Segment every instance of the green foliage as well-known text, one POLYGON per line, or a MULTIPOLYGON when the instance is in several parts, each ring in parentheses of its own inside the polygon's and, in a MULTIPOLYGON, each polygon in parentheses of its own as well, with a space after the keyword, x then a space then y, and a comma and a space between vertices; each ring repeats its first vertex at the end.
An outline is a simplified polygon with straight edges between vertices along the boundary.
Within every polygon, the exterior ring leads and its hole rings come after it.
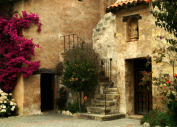
POLYGON ((173 100, 168 102, 170 103, 167 103, 167 108, 168 106, 169 111, 173 112, 177 114, 177 102, 175 97, 171 92, 168 97, 167 95, 167 98, 173 100))
POLYGON ((177 25, 176 27, 177 21, 177 10, 176 12, 177 6, 177 1, 173 2, 173 0, 161 0, 160 2, 158 1, 152 2, 153 8, 157 7, 160 11, 159 12, 156 10, 152 11, 151 9, 151 13, 157 18, 156 25, 160 26, 162 29, 162 27, 167 31, 171 33, 174 32, 174 34, 177 38, 177 33, 175 32, 177 29, 177 25))
MULTIPOLYGON (((65 110, 67 111, 67 110, 71 112, 72 114, 75 113, 79 113, 84 112, 84 105, 81 104, 81 109, 79 108, 79 104, 80 103, 76 102, 72 104, 69 102, 67 102, 65 110)), ((86 110, 86 109, 85 108, 85 110, 86 110)))
POLYGON ((101 60, 98 54, 94 51, 92 47, 88 47, 90 46, 86 44, 81 49, 78 45, 73 47, 74 48, 67 52, 65 52, 64 60, 65 60, 63 69, 64 71, 62 72, 61 83, 62 84, 75 91, 79 92, 80 98, 80 104, 81 102, 81 92, 87 93, 88 92, 95 92, 94 90, 98 84, 98 73, 100 70, 101 66, 100 62, 101 60))
MULTIPOLYGON (((162 0, 158 1, 152 2, 153 8, 157 7, 159 9, 157 10, 151 10, 152 15, 158 20, 155 22, 156 26, 162 27, 167 31, 170 33, 173 33, 176 38, 177 36, 177 32, 176 34, 177 26, 177 1, 173 2, 173 0, 162 0)), ((158 125, 163 126, 167 125, 168 126, 173 127, 177 126, 177 123, 175 119, 177 118, 177 102, 175 96, 174 96, 171 91, 170 94, 166 96, 166 94, 167 93, 162 92, 163 95, 164 93, 167 98, 168 98, 169 102, 168 102, 165 100, 163 100, 168 108, 167 113, 164 113, 155 111, 151 111, 149 114, 149 116, 147 115, 145 115, 141 122, 141 124, 145 122, 149 122, 151 126, 158 125), (154 113, 156 117, 154 118, 151 113, 154 113)), ((153 81, 157 81, 154 85, 166 84, 166 86, 170 86, 169 78, 164 78, 165 76, 162 79, 153 77, 153 81)), ((156 63, 158 63, 162 62, 162 57, 165 57, 164 52, 165 54, 165 49, 162 50, 160 47, 160 50, 155 49, 153 52, 153 53, 157 53, 156 52, 162 56, 160 58, 154 57, 152 58, 158 58, 156 59, 155 59, 156 63)), ((176 44, 176 40, 172 39, 167 39, 166 37, 166 41, 173 45, 168 47, 167 50, 170 50, 174 52, 177 52, 176 44)), ((172 64, 173 68, 173 76, 174 74, 174 63, 176 59, 173 62, 171 58, 170 60, 170 64, 172 64)), ((147 76, 142 77, 146 80, 151 81, 147 73, 144 74, 147 76)), ((160 40, 161 39, 165 37, 160 36, 160 40)), ((171 53, 170 55, 167 53, 169 56, 170 59, 171 53)), ((175 89, 177 87, 176 85, 175 89)))
POLYGON ((65 85, 69 88, 78 92, 92 91, 95 86, 97 86, 98 82, 97 80, 98 78, 98 72, 100 68, 99 57, 97 53, 96 54, 92 48, 82 48, 75 46, 71 51, 66 53, 65 59, 66 61, 64 64, 64 70, 63 75, 61 78, 61 84, 65 85))
POLYGON ((157 109, 151 111, 150 112, 143 116, 143 117, 140 122, 141 124, 145 124, 143 123, 147 122, 151 125, 149 126, 154 126, 158 125, 162 127, 168 126, 173 127, 177 126, 177 123, 175 119, 176 119, 174 114, 169 112, 164 113, 162 112, 157 111, 157 109))
POLYGON ((61 87, 59 90, 59 98, 56 99, 56 104, 58 105, 58 109, 62 110, 63 108, 64 110, 67 100, 67 93, 64 87, 61 87))
POLYGON ((66 64, 65 71, 64 69, 63 75, 61 79, 61 83, 68 87, 69 88, 73 89, 74 90, 79 92, 84 91, 91 91, 96 84, 97 86, 97 69, 95 68, 91 68, 90 62, 87 62, 86 65, 80 64, 79 61, 74 61, 76 62, 71 62, 66 64))
POLYGON ((81 64, 86 65, 88 61, 89 62, 90 62, 91 67, 93 68, 97 68, 99 70, 101 68, 100 63, 101 60, 98 53, 96 53, 92 47, 89 47, 89 44, 85 44, 83 48, 81 48, 78 46, 74 46, 73 49, 68 52, 65 52, 65 54, 64 58, 66 62, 72 62, 77 61, 78 63, 78 60, 81 64))

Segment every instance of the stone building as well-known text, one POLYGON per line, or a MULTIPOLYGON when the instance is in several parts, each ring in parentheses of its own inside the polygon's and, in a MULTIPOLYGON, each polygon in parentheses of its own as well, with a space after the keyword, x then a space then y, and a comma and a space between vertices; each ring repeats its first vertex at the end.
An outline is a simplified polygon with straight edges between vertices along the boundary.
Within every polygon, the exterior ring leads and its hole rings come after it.
MULTIPOLYGON (((26 115, 39 114, 44 111, 57 110, 57 107, 54 102, 58 95, 57 94, 59 86, 59 76, 55 68, 57 63, 63 62, 63 58, 61 54, 64 52, 64 44, 61 37, 66 37, 67 43, 73 39, 77 40, 78 38, 92 45, 92 30, 97 23, 98 23, 105 13, 106 7, 112 3, 108 0, 61 0, 15 0, 14 6, 14 10, 21 14, 22 11, 26 11, 28 14, 33 13, 38 14, 42 24, 41 31, 39 34, 37 31, 37 26, 31 25, 30 29, 23 29, 22 31, 25 38, 29 39, 33 38, 33 43, 38 44, 42 49, 35 48, 35 57, 32 57, 31 62, 40 60, 40 66, 39 70, 29 77, 25 78, 21 75, 13 92, 13 96, 16 100, 19 108, 18 113, 21 115, 26 115), (70 36, 64 36, 68 34, 70 36)), ((67 49, 68 45, 66 44, 67 49)))
MULTIPOLYGON (((151 83, 141 86, 137 85, 141 80, 142 76, 139 71, 144 71, 153 72, 152 77, 159 77, 159 73, 166 73, 170 74, 170 79, 172 79, 173 73, 172 67, 167 64, 161 63, 155 64, 157 63, 153 61, 152 52, 155 47, 159 48, 164 45, 161 44, 166 43, 164 39, 161 40, 158 36, 166 36, 169 38, 176 38, 167 32, 162 28, 156 27, 155 23, 156 19, 154 17, 149 11, 153 8, 149 0, 131 1, 133 0, 121 1, 118 0, 117 2, 106 8, 107 13, 104 16, 94 28, 93 31, 93 46, 94 50, 100 54, 102 58, 108 59, 112 58, 112 72, 111 70, 112 79, 119 71, 120 73, 117 77, 117 82, 115 82, 113 87, 118 89, 119 95, 119 104, 117 107, 117 112, 121 112, 125 114, 144 114, 148 111, 152 110, 152 108, 156 108, 161 109, 162 107, 161 100, 161 96, 158 96, 159 92, 158 87, 151 84, 151 83), (149 54, 151 57, 152 64, 149 65, 148 68, 145 67, 146 57, 149 54)), ((164 60, 169 62, 166 56, 164 60)), ((176 63, 175 66, 176 69, 176 63)))
MULTIPOLYGON (((157 87, 149 83, 149 90, 146 89, 147 85, 143 86, 137 86, 141 78, 140 71, 146 70, 150 72, 153 71, 153 77, 158 77, 159 72, 172 74, 172 68, 171 68, 165 64, 157 64, 154 62, 147 68, 144 67, 146 61, 145 57, 149 54, 151 57, 153 48, 161 46, 161 39, 155 39, 157 35, 167 35, 172 38, 174 37, 161 28, 155 26, 155 19, 151 13, 149 12, 152 7, 150 0, 130 1, 132 0, 122 1, 117 0, 117 2, 113 4, 114 0, 58 0, 60 1, 52 0, 23 0, 14 4, 15 10, 19 12, 24 11, 30 12, 38 14, 43 25, 41 33, 37 33, 37 27, 32 25, 30 29, 23 29, 24 36, 28 39, 33 38, 33 42, 43 48, 41 49, 35 48, 35 57, 32 57, 31 62, 39 60, 41 61, 39 71, 27 78, 25 78, 21 75, 13 92, 13 96, 17 101, 20 115, 24 115, 41 114, 43 111, 58 110, 53 100, 56 99, 59 86, 59 76, 55 69, 57 63, 63 62, 63 58, 61 54, 64 52, 64 39, 66 36, 67 43, 72 41, 75 42, 78 38, 92 45, 96 52, 100 54, 101 58, 108 59, 112 58, 111 73, 111 81, 119 71, 120 72, 113 85, 111 90, 116 88, 115 105, 110 108, 111 112, 120 112, 126 114, 143 114, 155 107, 159 107, 161 105, 157 87)), ((100 82, 100 94, 103 94, 103 88, 100 82)), ((74 92, 70 91, 71 96, 76 97, 74 92)), ((102 95, 98 95, 98 97, 103 97, 102 95)), ((96 105, 96 102, 91 103, 96 105)), ((67 48, 70 45, 66 45, 67 48)))

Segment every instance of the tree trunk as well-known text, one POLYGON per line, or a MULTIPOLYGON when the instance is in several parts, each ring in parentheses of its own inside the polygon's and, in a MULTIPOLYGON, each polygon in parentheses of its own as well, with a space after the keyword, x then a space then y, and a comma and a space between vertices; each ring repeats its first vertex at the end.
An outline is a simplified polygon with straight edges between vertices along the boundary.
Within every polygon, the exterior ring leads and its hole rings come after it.
POLYGON ((81 92, 79 92, 80 97, 79 106, 80 112, 81 110, 81 92))

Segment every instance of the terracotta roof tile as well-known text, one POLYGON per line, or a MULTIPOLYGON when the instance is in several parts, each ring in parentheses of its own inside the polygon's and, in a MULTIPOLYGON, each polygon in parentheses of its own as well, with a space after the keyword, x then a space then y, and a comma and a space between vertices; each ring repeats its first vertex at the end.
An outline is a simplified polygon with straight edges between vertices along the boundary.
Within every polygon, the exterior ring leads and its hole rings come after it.
POLYGON ((106 8, 106 12, 109 12, 115 9, 115 8, 120 9, 121 8, 125 8, 127 6, 131 6, 132 5, 133 6, 137 4, 138 3, 142 4, 140 3, 146 3, 146 4, 150 2, 150 0, 127 0, 125 1, 117 2, 113 4, 106 8))

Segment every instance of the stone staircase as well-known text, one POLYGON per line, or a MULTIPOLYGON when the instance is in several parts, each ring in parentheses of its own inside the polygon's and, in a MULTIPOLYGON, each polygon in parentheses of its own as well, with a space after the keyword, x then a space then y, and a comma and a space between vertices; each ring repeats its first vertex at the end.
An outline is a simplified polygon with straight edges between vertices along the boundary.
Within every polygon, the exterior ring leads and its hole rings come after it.
POLYGON ((109 88, 108 88, 106 96, 106 116, 105 113, 105 96, 104 92, 108 86, 109 86, 111 82, 109 82, 109 77, 106 77, 105 74, 102 74, 102 82, 100 77, 99 81, 100 79, 100 94, 96 94, 94 98, 94 99, 91 100, 91 105, 87 107, 87 113, 80 113, 76 116, 79 118, 86 119, 98 120, 103 121, 117 119, 121 118, 125 118, 125 114, 119 112, 115 112, 116 102, 120 100, 119 99, 118 89, 114 87, 113 86, 114 83, 113 82, 109 88))

